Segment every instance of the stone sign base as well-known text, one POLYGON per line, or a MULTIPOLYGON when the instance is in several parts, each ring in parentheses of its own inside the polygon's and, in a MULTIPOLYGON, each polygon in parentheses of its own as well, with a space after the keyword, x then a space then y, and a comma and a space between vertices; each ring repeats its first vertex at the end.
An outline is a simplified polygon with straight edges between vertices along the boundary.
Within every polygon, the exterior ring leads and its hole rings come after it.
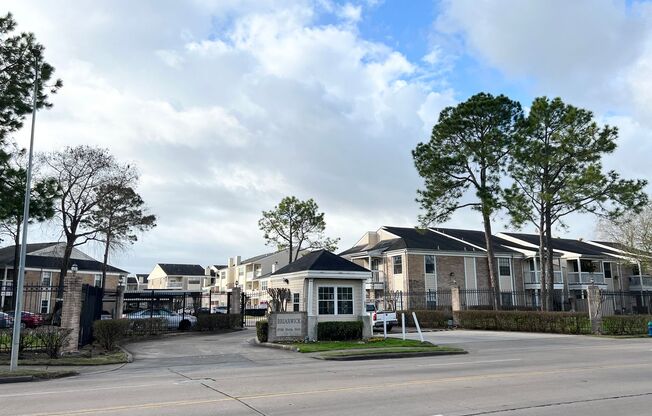
POLYGON ((306 312, 270 312, 268 319, 268 342, 289 341, 303 341, 308 335, 308 320, 306 312))

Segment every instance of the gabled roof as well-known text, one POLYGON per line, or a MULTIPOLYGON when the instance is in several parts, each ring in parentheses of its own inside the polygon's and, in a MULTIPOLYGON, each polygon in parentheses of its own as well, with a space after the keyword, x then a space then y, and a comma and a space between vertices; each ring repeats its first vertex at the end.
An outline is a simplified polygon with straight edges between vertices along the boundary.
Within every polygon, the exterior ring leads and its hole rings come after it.
MULTIPOLYGON (((34 253, 44 249, 63 244, 62 242, 49 242, 45 243, 34 243, 26 245, 26 251, 25 266, 29 268, 52 269, 56 270, 61 268, 62 262, 62 257, 35 255, 30 255, 30 253, 34 253)), ((77 264, 79 271, 84 271, 101 272, 103 263, 84 254, 84 258, 71 258, 67 264, 69 270, 73 264, 77 264)), ((16 246, 13 245, 0 249, 0 264, 9 268, 13 268, 14 252, 16 246)), ((107 272, 112 273, 128 274, 129 272, 107 264, 107 272)))
POLYGON ((167 275, 186 276, 205 276, 205 269, 201 265, 195 264, 170 264, 158 263, 158 265, 167 275))
MULTIPOLYGON (((432 229, 464 241, 479 247, 485 250, 487 249, 485 235, 484 231, 446 228, 434 228, 432 229)), ((532 250, 530 248, 508 241, 496 236, 492 236, 492 240, 494 251, 497 253, 505 253, 512 254, 518 252, 509 247, 518 248, 524 250, 532 250)))
POLYGON ((267 257, 281 252, 286 250, 280 250, 275 252, 271 252, 255 256, 241 261, 239 265, 255 262, 262 259, 267 257))
POLYGON ((369 272, 369 270, 326 250, 322 249, 307 254, 295 261, 273 273, 272 276, 312 270, 313 271, 326 271, 349 272, 369 272))
MULTIPOLYGON (((552 238, 552 245, 554 250, 563 251, 586 256, 596 256, 601 257, 607 255, 613 255, 614 252, 599 247, 579 240, 560 238, 552 238)), ((535 234, 517 233, 502 233, 508 236, 519 239, 528 243, 539 246, 539 235, 535 234)))
POLYGON ((211 266, 217 270, 219 270, 224 269, 229 267, 226 265, 213 265, 211 266))

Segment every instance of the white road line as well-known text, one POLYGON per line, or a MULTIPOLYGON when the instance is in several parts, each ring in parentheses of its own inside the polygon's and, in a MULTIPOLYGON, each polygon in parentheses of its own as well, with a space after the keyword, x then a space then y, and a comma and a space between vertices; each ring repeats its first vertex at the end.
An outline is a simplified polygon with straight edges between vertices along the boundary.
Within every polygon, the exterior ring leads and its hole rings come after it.
POLYGON ((154 384, 130 385, 124 385, 108 387, 103 387, 83 389, 65 390, 59 390, 45 391, 25 393, 5 394, 0 395, 0 398, 19 397, 31 396, 46 395, 68 393, 76 393, 96 391, 110 390, 119 389, 129 389, 150 387, 167 385, 171 385, 173 383, 158 383, 154 384))
POLYGON ((446 366, 465 365, 475 364, 492 363, 505 362, 520 361, 524 360, 519 358, 515 358, 513 359, 506 359, 488 360, 474 361, 460 362, 442 363, 438 363, 424 364, 416 365, 419 367, 446 366))

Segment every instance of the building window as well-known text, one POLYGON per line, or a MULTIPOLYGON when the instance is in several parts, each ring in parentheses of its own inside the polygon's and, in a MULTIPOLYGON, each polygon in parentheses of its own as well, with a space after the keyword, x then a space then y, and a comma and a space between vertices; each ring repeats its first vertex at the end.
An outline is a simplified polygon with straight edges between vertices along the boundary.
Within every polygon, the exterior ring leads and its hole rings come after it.
POLYGON ((52 276, 52 272, 48 271, 42 271, 41 276, 41 285, 44 286, 51 286, 52 276))
POLYGON ((337 314, 348 315, 353 314, 353 287, 337 287, 337 314))
POLYGON ((240 278, 244 276, 244 267, 239 267, 238 270, 238 275, 240 278))
POLYGON ((393 269, 393 273, 396 274, 402 274, 402 256, 394 256, 392 257, 393 269))
POLYGON ((100 274, 95 274, 94 277, 94 281, 93 286, 97 287, 101 287, 102 283, 102 275, 100 274))
POLYGON ((200 283, 200 279, 189 279, 188 282, 188 284, 193 285, 199 285, 200 283))
POLYGON ((335 291, 333 287, 318 287, 318 313, 321 315, 330 315, 335 314, 335 299, 334 295, 335 291))
POLYGON ((260 277, 262 274, 262 266, 260 265, 255 265, 254 268, 254 274, 256 277, 260 277))
POLYGON ((435 256, 433 255, 426 255, 424 256, 425 266, 425 273, 428 274, 434 274, 435 272, 435 256))
POLYGON ((300 309, 300 294, 298 293, 293 293, 293 310, 294 312, 298 312, 300 309))
POLYGON ((266 291, 267 291, 268 287, 268 281, 266 280, 262 280, 261 283, 261 290, 266 291))
POLYGON ((506 258, 498 258, 499 274, 500 276, 504 276, 508 277, 511 276, 511 266, 510 259, 506 258))
POLYGON ((49 313, 49 299, 45 299, 41 300, 41 307, 40 312, 41 314, 45 314, 49 313))
POLYGON ((605 278, 611 278, 612 276, 611 268, 611 264, 610 262, 606 262, 603 264, 604 270, 604 274, 605 278))

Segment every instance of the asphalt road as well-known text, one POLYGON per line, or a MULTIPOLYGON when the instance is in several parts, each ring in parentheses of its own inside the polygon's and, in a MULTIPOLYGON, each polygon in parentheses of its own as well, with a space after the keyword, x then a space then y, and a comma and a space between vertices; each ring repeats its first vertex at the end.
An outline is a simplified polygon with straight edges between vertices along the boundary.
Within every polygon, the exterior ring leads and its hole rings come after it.
POLYGON ((136 362, 111 370, 95 370, 73 378, 43 382, 0 385, 0 415, 320 415, 444 415, 525 415, 629 415, 652 415, 652 339, 617 339, 539 334, 460 331, 425 333, 426 338, 434 343, 461 346, 469 351, 469 355, 351 362, 329 362, 314 359, 301 354, 252 346, 247 342, 255 335, 252 330, 222 335, 186 335, 129 345, 136 362))

